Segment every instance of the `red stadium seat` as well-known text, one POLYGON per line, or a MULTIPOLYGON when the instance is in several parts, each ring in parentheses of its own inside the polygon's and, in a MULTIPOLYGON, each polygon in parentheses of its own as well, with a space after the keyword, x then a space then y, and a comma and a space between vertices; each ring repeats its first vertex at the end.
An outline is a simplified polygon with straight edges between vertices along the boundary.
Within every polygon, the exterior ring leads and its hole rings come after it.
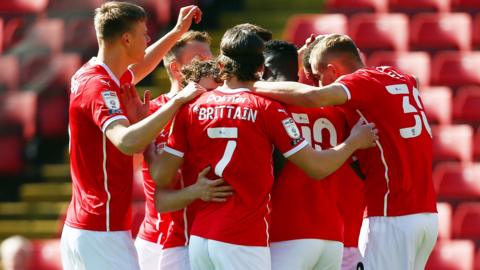
POLYGON ((438 14, 427 13, 414 16, 411 21, 410 36, 410 41, 411 49, 418 50, 424 50, 434 52, 441 50, 462 50, 466 51, 470 50, 472 41, 471 36, 472 23, 471 18, 468 14, 462 13, 454 13, 438 14))
POLYGON ((0 175, 16 175, 20 173, 24 165, 23 160, 23 149, 24 145, 23 140, 20 136, 10 135, 0 135, 0 175))
POLYGON ((475 256, 474 269, 475 270, 480 270, 480 250, 478 250, 475 256))
POLYGON ((337 33, 340 34, 347 34, 347 17, 342 14, 298 14, 290 17, 287 22, 283 35, 284 39, 292 42, 299 47, 304 45, 307 38, 312 34, 318 35, 323 34, 337 33))
POLYGON ((31 264, 35 270, 61 270, 63 269, 60 256, 61 252, 60 243, 60 239, 52 239, 50 240, 37 240, 33 241, 33 254, 31 260, 31 264))
POLYGON ((414 14, 422 12, 449 12, 450 8, 450 0, 390 0, 389 3, 390 12, 397 12, 401 13, 414 14))
POLYGON ((462 122, 466 122, 476 124, 480 123, 480 86, 469 86, 459 89, 455 97, 453 104, 453 116, 456 121, 462 122))
POLYGON ((66 98, 61 96, 55 97, 49 97, 43 98, 39 100, 38 111, 38 134, 43 138, 57 138, 66 137, 68 130, 67 131, 68 120, 68 106, 66 98))
POLYGON ((477 241, 480 240, 480 203, 461 203, 455 211, 453 221, 453 231, 454 237, 458 238, 469 239, 477 241))
POLYGON ((480 127, 476 132, 474 136, 474 159, 476 160, 480 160, 480 127))
POLYGON ((23 41, 23 45, 33 47, 32 49, 47 49, 51 52, 59 52, 63 49, 65 28, 64 25, 64 21, 61 19, 41 19, 34 24, 27 32, 23 41))
POLYGON ((402 71, 409 74, 415 75, 418 79, 421 85, 429 85, 430 81, 430 69, 431 65, 430 61, 430 57, 427 53, 423 52, 395 52, 383 51, 381 52, 375 52, 368 58, 367 65, 372 66, 391 66, 396 67, 402 71))
POLYGON ((136 202, 132 203, 132 228, 131 230, 132 234, 132 238, 135 238, 137 235, 140 227, 145 217, 145 203, 141 201, 140 202, 136 202))
POLYGON ((22 126, 23 134, 25 139, 30 139, 34 136, 36 132, 35 123, 35 119, 37 107, 37 94, 31 91, 24 91, 20 92, 11 92, 4 95, 0 97, 0 122, 4 123, 19 124, 22 126))
POLYGON ((106 1, 102 0, 84 0, 80 1, 74 0, 49 0, 48 9, 49 13, 58 14, 64 14, 62 15, 74 13, 86 14, 90 14, 94 9, 98 7, 106 1))
POLYGON ((443 240, 447 240, 451 238, 451 234, 452 212, 452 207, 450 204, 446 203, 437 203, 438 216, 439 220, 439 225, 438 238, 443 240))
POLYGON ((357 45, 364 53, 368 54, 376 50, 382 50, 405 51, 408 49, 408 17, 403 14, 359 14, 352 17, 349 24, 349 31, 350 35, 357 45))
POLYGON ((449 200, 459 200, 478 199, 480 195, 480 164, 478 163, 463 165, 459 163, 448 162, 444 163, 441 163, 436 166, 433 172, 433 178, 438 198, 449 200))
POLYGON ((480 15, 476 16, 473 22, 473 28, 472 26, 473 34, 472 38, 473 40, 473 44, 474 48, 480 48, 480 15))
POLYGON ((433 155, 434 161, 451 160, 466 162, 472 161, 473 148, 472 144, 473 140, 473 130, 471 126, 467 125, 449 125, 432 127, 433 135, 433 155))
POLYGON ((89 17, 81 17, 69 20, 66 25, 65 42, 65 49, 68 51, 75 51, 87 56, 95 55, 98 48, 96 36, 94 26, 93 20, 89 17))
POLYGON ((34 13, 38 13, 42 12, 46 10, 48 4, 48 0, 10 0, 6 1, 0 1, 0 13, 13 14, 34 13))
POLYGON ((478 14, 480 11, 480 1, 476 0, 451 0, 451 4, 452 8, 453 11, 466 12, 473 14, 478 14))
POLYGON ((4 37, 4 23, 5 23, 3 19, 1 17, 0 19, 0 55, 3 51, 4 37))
POLYGON ((480 52, 440 52, 433 58, 432 65, 432 85, 446 85, 456 89, 459 87, 469 85, 476 85, 480 84, 480 52))
POLYGON ((328 12, 333 13, 337 12, 340 13, 344 13, 348 14, 368 12, 378 12, 380 13, 388 11, 388 0, 327 0, 326 5, 328 12))
POLYGON ((13 91, 18 89, 19 85, 19 65, 18 58, 12 55, 8 56, 0 56, 0 93, 8 91, 13 91))
POLYGON ((452 240, 450 241, 438 241, 435 247, 430 256, 425 269, 430 270, 472 270, 474 261, 475 244, 471 241, 467 240, 452 240))
POLYGON ((420 89, 422 100, 426 114, 430 123, 438 123, 443 125, 450 124, 451 120, 452 102, 452 90, 447 87, 443 87, 439 86, 435 87, 421 87, 420 89))

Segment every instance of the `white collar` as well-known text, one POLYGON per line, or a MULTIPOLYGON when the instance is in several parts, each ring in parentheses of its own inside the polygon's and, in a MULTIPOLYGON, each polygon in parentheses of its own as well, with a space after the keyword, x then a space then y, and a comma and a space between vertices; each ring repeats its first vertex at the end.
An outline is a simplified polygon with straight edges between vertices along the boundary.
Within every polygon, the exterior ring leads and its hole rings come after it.
POLYGON ((226 88, 225 86, 221 86, 216 89, 217 90, 221 92, 229 94, 230 93, 237 93, 246 92, 250 92, 250 89, 246 88, 238 88, 234 89, 226 88))
POLYGON ((111 78, 116 83, 119 88, 120 86, 120 82, 119 80, 107 65, 101 61, 96 57, 92 57, 92 61, 101 66, 105 69, 111 78))

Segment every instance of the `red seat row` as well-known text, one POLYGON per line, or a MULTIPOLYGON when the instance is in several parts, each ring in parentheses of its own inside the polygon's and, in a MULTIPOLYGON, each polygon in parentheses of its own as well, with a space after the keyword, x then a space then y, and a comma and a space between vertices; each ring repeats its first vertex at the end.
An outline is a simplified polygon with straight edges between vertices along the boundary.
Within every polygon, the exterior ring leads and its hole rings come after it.
POLYGON ((328 0, 326 3, 326 7, 329 12, 339 12, 349 14, 363 12, 400 12, 410 14, 421 12, 438 12, 461 11, 477 12, 480 11, 480 2, 475 0, 328 0))
POLYGON ((468 200, 478 200, 480 197, 480 163, 465 164, 450 162, 443 162, 445 163, 440 163, 433 169, 433 179, 435 188, 437 193, 437 197, 441 200, 455 201, 468 200))
POLYGON ((470 15, 465 13, 446 13, 442 14, 428 13, 421 13, 409 19, 405 14, 397 13, 374 14, 365 13, 355 15, 350 18, 343 14, 327 14, 309 15, 298 14, 289 18, 284 33, 284 38, 300 46, 304 44, 306 38, 311 34, 323 34, 336 33, 349 34, 361 50, 367 53, 377 50, 395 50, 399 51, 412 50, 426 50, 432 52, 443 50, 470 50, 474 46, 480 46, 478 34, 480 25, 480 16, 473 23, 470 15))

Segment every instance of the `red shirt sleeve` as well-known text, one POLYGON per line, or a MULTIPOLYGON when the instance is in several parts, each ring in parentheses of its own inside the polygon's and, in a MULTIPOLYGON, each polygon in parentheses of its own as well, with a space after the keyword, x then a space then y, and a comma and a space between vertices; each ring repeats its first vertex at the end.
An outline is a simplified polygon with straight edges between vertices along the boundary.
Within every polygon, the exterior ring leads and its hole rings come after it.
POLYGON ((170 130, 170 135, 168 136, 168 140, 164 150, 169 153, 178 157, 183 158, 188 149, 187 133, 187 129, 186 129, 189 117, 188 112, 188 106, 183 106, 180 110, 176 115, 172 123, 170 130))
MULTIPOLYGON (((94 78, 87 83, 86 95, 84 97, 83 103, 85 104, 88 115, 100 129, 104 132, 107 126, 115 120, 124 119, 128 120, 120 102, 120 94, 117 88, 106 87, 106 85, 100 81, 106 78, 98 79, 100 78, 94 78)), ((114 82, 110 80, 110 85, 114 85, 114 82)))
POLYGON ((267 105, 265 113, 265 123, 269 137, 271 138, 275 145, 286 158, 294 154, 309 144, 304 139, 301 135, 300 131, 295 122, 288 113, 285 107, 276 102, 272 102, 267 105))
POLYGON ((374 88, 371 87, 371 77, 363 71, 358 71, 351 74, 346 75, 340 78, 335 84, 342 86, 348 96, 348 100, 344 106, 351 109, 362 109, 370 106, 374 106, 375 99, 374 96, 374 88))

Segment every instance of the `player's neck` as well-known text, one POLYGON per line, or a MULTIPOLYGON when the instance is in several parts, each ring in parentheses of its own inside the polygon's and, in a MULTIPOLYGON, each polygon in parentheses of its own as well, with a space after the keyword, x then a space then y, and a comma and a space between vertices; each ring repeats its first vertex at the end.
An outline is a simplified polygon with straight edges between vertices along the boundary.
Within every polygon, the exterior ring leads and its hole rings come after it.
POLYGON ((182 90, 181 83, 177 80, 175 80, 171 82, 171 86, 170 90, 168 94, 169 96, 173 96, 177 94, 178 92, 182 90))
POLYGON ((253 88, 254 82, 255 81, 241 81, 236 78, 237 77, 232 77, 232 78, 226 81, 225 80, 224 86, 225 86, 231 89, 244 88, 249 88, 249 89, 253 88))
POLYGON ((97 55, 97 59, 107 65, 114 75, 119 79, 127 69, 130 64, 127 57, 122 57, 123 54, 119 48, 111 47, 104 47, 99 49, 99 51, 97 55))

